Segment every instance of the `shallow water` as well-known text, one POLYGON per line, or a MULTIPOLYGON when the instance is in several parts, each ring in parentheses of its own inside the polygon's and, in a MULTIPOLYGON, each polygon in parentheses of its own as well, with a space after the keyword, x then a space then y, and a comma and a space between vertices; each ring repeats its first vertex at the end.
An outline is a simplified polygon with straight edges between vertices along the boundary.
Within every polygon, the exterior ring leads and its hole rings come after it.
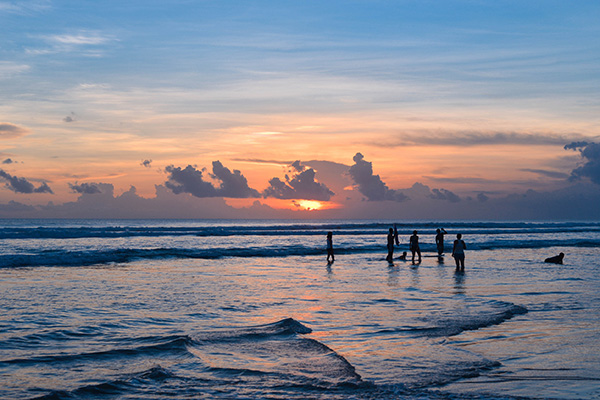
POLYGON ((93 398, 146 399, 180 398, 377 399, 458 398, 600 398, 600 356, 598 351, 600 306, 599 247, 590 244, 600 240, 596 225, 494 225, 460 223, 445 225, 449 232, 463 231, 468 247, 466 273, 456 274, 450 256, 441 263, 430 253, 434 223, 419 225, 425 257, 420 265, 396 260, 392 266, 385 261, 385 222, 347 224, 333 233, 337 260, 329 266, 324 260, 325 231, 342 223, 284 224, 267 221, 242 223, 253 233, 241 235, 202 235, 199 228, 225 232, 235 223, 162 221, 147 223, 142 235, 129 236, 132 228, 145 226, 144 221, 128 222, 128 234, 97 235, 116 222, 53 221, 49 238, 35 237, 36 223, 12 222, 16 226, 25 226, 23 236, 2 238, 4 267, 0 269, 0 398, 93 398), (565 265, 545 264, 544 257, 565 252, 565 265), (128 255, 122 261, 108 257, 115 252, 128 255), (262 249, 258 256, 251 256, 253 249, 262 249))

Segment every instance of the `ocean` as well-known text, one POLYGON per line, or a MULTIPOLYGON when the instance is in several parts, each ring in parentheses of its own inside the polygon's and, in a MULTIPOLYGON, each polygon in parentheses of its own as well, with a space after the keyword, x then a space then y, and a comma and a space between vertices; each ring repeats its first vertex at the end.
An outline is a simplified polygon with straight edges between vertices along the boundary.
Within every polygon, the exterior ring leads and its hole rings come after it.
POLYGON ((600 222, 385 221, 179 220, 1 220, 0 229, 0 399, 553 399, 600 399, 600 222), (418 230, 423 256, 421 264, 398 260, 386 262, 386 232, 396 222, 400 237, 395 256, 406 250, 412 230, 418 230), (467 246, 465 272, 456 272, 450 251, 457 232, 462 234, 467 246), (446 228, 445 257, 436 258, 435 229, 446 228), (332 231, 336 262, 326 263, 326 232, 332 231), (564 252, 564 265, 545 263, 543 259, 564 252))

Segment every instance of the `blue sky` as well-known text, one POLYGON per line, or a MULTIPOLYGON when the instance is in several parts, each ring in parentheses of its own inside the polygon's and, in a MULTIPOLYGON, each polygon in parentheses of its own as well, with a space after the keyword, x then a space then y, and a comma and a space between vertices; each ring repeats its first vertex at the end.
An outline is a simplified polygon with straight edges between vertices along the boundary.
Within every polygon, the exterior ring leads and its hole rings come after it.
MULTIPOLYGON (((593 1, 170 1, 0 1, 0 90, 0 158, 5 186, 0 188, 0 204, 12 202, 31 206, 77 201, 79 194, 73 187, 84 182, 113 187, 115 197, 135 186, 139 196, 155 198, 156 188, 169 180, 168 168, 208 168, 202 178, 218 186, 220 180, 210 176, 212 161, 240 171, 252 188, 262 192, 274 176, 283 179, 288 162, 321 160, 350 167, 359 151, 391 190, 410 189, 415 182, 475 199, 479 192, 498 199, 531 189, 542 192, 562 190, 574 183, 567 179, 576 168, 592 160, 562 147, 572 142, 598 142, 600 106, 600 3, 593 1), (53 192, 27 193, 15 190, 7 176, 50 187, 53 192)), ((346 198, 359 197, 358 184, 346 176, 333 183, 319 179, 332 173, 322 163, 314 178, 331 187, 349 183, 333 202, 335 209, 345 208, 346 198)), ((286 208, 261 197, 263 206, 286 208)), ((245 206, 229 198, 228 206, 245 206)))

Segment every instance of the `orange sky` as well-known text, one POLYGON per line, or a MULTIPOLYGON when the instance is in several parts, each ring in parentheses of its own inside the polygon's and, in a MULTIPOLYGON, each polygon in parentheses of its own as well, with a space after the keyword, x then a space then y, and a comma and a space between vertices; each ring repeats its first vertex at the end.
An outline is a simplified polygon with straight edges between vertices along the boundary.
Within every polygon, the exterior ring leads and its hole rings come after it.
MULTIPOLYGON (((157 186, 170 179, 166 167, 206 169, 203 177, 217 187, 221 182, 210 179, 212 161, 220 161, 227 169, 240 171, 252 189, 262 192, 274 177, 285 180, 286 162, 327 161, 351 167, 354 155, 361 152, 390 190, 407 189, 417 182, 465 197, 483 193, 499 197, 532 189, 545 192, 568 187, 570 172, 586 161, 576 152, 563 150, 565 145, 575 141, 598 142, 600 125, 597 93, 593 90, 600 82, 597 66, 599 35, 596 22, 598 7, 592 4, 543 10, 525 5, 489 5, 455 1, 433 9, 414 3, 359 3, 351 10, 338 3, 270 5, 268 25, 258 7, 170 6, 168 21, 158 5, 151 13, 141 3, 130 7, 89 5, 73 11, 73 20, 63 21, 63 6, 27 8, 21 5, 0 10, 4 22, 0 32, 8 44, 0 52, 0 163, 1 170, 0 205, 14 202, 30 205, 76 201, 80 195, 72 187, 81 183, 113 185, 115 196, 136 188, 139 196, 154 198, 157 186), (137 11, 145 10, 145 24, 133 24, 137 11), (32 191, 45 183, 53 192, 46 190, 32 191)), ((355 194, 342 190, 357 183, 315 167, 315 179, 336 193, 332 202, 338 207, 355 194)), ((281 201, 262 199, 263 203, 281 207, 281 201)), ((228 200, 228 204, 249 204, 250 200, 228 200)))

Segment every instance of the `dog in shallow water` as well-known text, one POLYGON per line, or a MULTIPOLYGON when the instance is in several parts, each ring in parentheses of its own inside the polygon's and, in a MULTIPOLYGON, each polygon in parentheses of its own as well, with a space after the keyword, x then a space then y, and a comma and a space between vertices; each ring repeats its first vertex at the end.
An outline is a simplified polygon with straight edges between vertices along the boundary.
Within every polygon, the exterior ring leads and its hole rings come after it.
POLYGON ((561 252, 559 255, 551 257, 545 259, 545 262, 548 263, 563 264, 564 253, 561 252))

